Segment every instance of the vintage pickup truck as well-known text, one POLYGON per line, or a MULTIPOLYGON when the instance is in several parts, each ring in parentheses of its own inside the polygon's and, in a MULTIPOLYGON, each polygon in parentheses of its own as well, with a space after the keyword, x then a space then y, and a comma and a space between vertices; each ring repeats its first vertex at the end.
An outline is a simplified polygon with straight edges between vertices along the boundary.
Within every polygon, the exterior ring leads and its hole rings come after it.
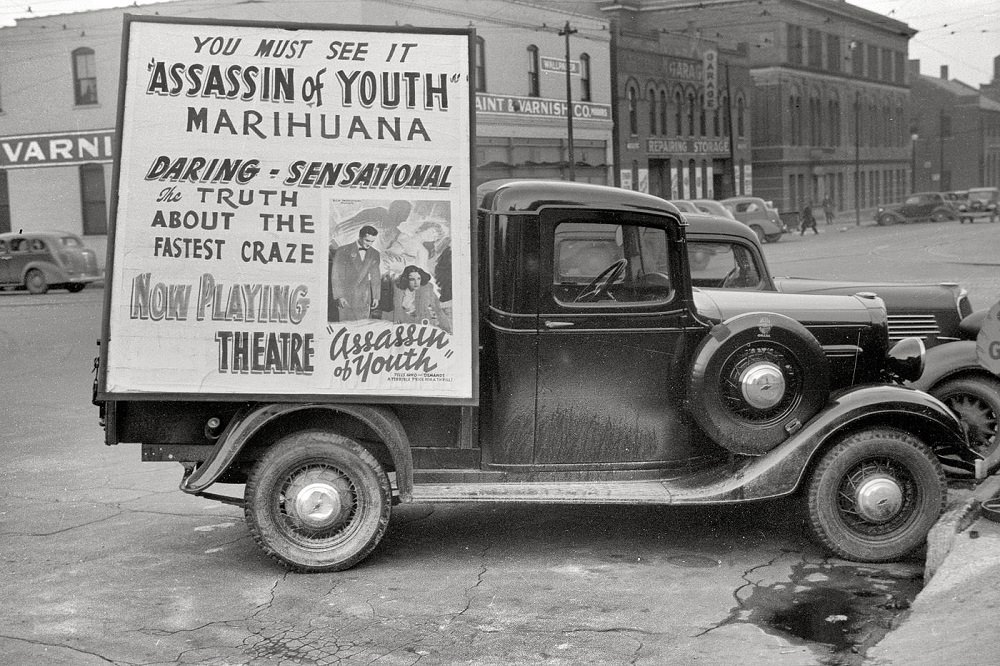
POLYGON ((901 385, 920 378, 925 347, 909 338, 890 347, 885 306, 873 295, 825 296, 693 288, 686 223, 672 203, 636 192, 576 183, 496 181, 478 187, 474 230, 478 401, 470 406, 415 399, 369 401, 355 395, 251 396, 219 393, 178 400, 109 393, 102 367, 94 394, 110 444, 139 443, 144 460, 181 462, 183 492, 242 505, 250 531, 261 548, 284 565, 299 571, 335 571, 356 565, 380 543, 395 503, 456 502, 610 503, 670 505, 735 503, 800 494, 812 533, 835 555, 859 561, 893 561, 920 546, 944 506, 946 488, 940 455, 977 460, 955 415, 933 396, 901 385), (245 484, 242 498, 218 495, 216 482, 245 484))

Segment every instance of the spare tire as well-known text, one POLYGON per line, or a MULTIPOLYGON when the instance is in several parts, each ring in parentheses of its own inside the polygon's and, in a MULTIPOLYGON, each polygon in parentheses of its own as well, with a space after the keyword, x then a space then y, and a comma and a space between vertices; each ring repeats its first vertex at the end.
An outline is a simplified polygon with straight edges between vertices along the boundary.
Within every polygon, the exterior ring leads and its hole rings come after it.
POLYGON ((688 407, 695 420, 715 442, 735 453, 750 455, 761 455, 772 449, 801 427, 827 403, 829 394, 829 366, 821 345, 802 324, 784 315, 756 311, 736 316, 714 327, 696 351, 691 376, 688 407))

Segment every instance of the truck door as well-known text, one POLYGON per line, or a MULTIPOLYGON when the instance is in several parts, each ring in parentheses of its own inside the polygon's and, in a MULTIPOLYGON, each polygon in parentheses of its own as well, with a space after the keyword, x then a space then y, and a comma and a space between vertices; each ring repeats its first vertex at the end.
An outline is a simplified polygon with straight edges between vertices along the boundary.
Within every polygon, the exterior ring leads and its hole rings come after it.
POLYGON ((608 465, 679 460, 690 456, 688 432, 682 421, 690 341, 700 337, 701 329, 695 332, 683 297, 679 234, 666 217, 609 211, 544 209, 539 217, 539 282, 537 332, 538 359, 534 457, 535 465, 602 463, 608 465))

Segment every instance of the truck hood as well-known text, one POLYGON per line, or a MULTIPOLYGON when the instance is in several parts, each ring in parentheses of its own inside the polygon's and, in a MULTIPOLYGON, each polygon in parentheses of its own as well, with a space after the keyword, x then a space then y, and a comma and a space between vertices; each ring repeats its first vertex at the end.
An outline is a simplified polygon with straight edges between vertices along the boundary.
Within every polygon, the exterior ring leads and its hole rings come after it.
POLYGON ((804 294, 829 294, 852 295, 862 292, 873 293, 882 298, 891 310, 904 309, 918 311, 941 309, 956 309, 956 304, 965 292, 958 284, 946 282, 934 283, 859 282, 808 278, 804 277, 784 277, 774 276, 773 281, 778 290, 785 293, 804 294))

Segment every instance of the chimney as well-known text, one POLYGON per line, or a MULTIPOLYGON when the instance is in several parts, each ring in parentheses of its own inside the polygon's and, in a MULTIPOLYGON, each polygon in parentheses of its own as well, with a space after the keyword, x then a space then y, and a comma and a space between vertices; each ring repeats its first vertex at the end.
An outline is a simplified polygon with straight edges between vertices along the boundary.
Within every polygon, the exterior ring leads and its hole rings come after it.
POLYGON ((948 65, 940 65, 940 78, 943 80, 949 80, 949 69, 948 65))

